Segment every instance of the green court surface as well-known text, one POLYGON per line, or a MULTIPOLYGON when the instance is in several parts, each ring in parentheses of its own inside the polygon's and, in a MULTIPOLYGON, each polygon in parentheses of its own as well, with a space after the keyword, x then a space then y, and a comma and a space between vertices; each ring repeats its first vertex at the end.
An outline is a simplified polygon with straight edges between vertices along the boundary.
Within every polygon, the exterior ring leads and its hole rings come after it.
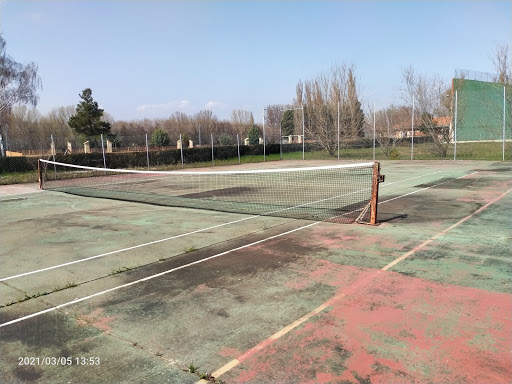
MULTIPOLYGON (((384 161, 380 170, 387 177, 380 187, 378 213, 379 225, 342 224, 168 207, 84 197, 38 190, 36 185, 0 186, 0 348, 0 378, 2 383, 192 383, 199 382, 258 383, 512 383, 510 348, 512 344, 512 215, 512 163, 476 161, 384 161)), ((282 161, 230 167, 226 169, 308 166, 334 164, 328 161, 282 161)))

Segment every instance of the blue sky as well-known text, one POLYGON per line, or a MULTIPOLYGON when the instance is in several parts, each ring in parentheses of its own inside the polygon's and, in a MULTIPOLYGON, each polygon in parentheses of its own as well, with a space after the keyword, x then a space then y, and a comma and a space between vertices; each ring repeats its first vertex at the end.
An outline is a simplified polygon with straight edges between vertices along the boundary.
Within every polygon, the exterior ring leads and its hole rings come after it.
POLYGON ((262 109, 268 104, 286 104, 293 101, 297 81, 312 79, 335 64, 347 63, 355 66, 363 102, 381 107, 400 102, 401 70, 410 65, 423 74, 438 74, 449 84, 456 68, 494 72, 491 57, 497 45, 512 45, 512 1, 199 1, 111 1, 1 0, 0 5, 0 30, 7 43, 7 53, 19 62, 36 61, 43 84, 38 108, 43 114, 58 106, 75 105, 80 101, 78 95, 84 88, 91 88, 95 100, 117 120, 167 117, 177 110, 190 114, 210 108, 220 119, 229 119, 232 109, 252 110, 257 123, 262 121, 262 109))

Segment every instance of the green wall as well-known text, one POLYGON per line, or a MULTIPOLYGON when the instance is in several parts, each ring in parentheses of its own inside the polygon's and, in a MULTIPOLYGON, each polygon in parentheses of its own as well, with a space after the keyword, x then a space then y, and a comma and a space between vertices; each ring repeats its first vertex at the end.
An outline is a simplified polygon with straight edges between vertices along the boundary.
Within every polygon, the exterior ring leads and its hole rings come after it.
MULTIPOLYGON (((457 121, 457 141, 503 140, 503 104, 504 84, 461 79, 453 79, 452 87, 454 94, 457 90, 458 97, 457 110, 458 114, 457 121)), ((506 92, 505 135, 506 140, 511 138, 511 115, 512 86, 506 85, 505 94, 506 92)))

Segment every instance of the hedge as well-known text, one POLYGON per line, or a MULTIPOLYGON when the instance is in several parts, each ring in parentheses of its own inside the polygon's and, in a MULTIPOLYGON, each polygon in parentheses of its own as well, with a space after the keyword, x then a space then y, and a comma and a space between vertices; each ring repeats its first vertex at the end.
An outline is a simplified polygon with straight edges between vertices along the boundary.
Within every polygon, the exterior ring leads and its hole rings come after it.
MULTIPOLYGON (((147 167, 147 156, 146 152, 120 152, 118 153, 109 153, 105 154, 105 160, 107 168, 124 168, 128 169, 132 168, 147 167)), ((22 172, 37 170, 37 157, 23 157, 0 157, 0 173, 9 172, 22 172)), ((103 166, 103 153, 91 153, 87 154, 79 153, 73 154, 56 154, 55 161, 64 163, 102 168, 103 166)), ((165 150, 151 151, 149 154, 151 166, 168 165, 175 165, 181 163, 181 151, 177 149, 165 150)), ((200 162, 208 162, 212 160, 212 154, 211 147, 203 147, 199 148, 184 148, 183 153, 184 163, 188 164, 200 162)), ((219 160, 234 158, 238 157, 238 153, 237 146, 218 146, 214 148, 214 159, 219 160)), ((251 155, 263 155, 263 145, 258 145, 248 146, 242 145, 240 148, 240 156, 251 155)), ((287 144, 282 146, 283 153, 289 152, 302 151, 302 144, 287 144)), ((280 148, 279 144, 267 144, 265 149, 267 154, 280 153, 280 148)))

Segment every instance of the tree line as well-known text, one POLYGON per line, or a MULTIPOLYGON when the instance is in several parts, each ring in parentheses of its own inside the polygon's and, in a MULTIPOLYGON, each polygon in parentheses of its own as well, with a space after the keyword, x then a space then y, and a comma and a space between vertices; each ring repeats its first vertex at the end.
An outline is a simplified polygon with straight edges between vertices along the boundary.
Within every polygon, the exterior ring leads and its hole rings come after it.
MULTIPOLYGON (((437 155, 445 156, 451 140, 451 131, 440 120, 453 115, 453 97, 451 87, 439 75, 427 75, 419 73, 412 67, 407 67, 402 70, 401 104, 384 107, 376 111, 369 106, 362 106, 355 65, 337 65, 311 79, 299 80, 296 86, 296 97, 288 104, 269 105, 265 108, 263 125, 255 124, 252 112, 245 110, 232 110, 231 120, 221 120, 209 109, 190 115, 178 111, 166 118, 134 120, 116 120, 106 112, 99 108, 90 88, 85 88, 79 96, 82 100, 75 106, 56 107, 44 116, 35 109, 38 101, 38 91, 43 87, 35 63, 23 64, 18 63, 6 53, 6 42, 0 34, 0 145, 3 156, 11 143, 20 143, 20 147, 33 148, 39 145, 47 145, 49 136, 53 134, 57 147, 63 147, 66 142, 72 142, 75 147, 86 141, 98 145, 100 134, 109 139, 118 147, 144 146, 148 137, 150 144, 158 146, 175 145, 180 136, 185 145, 191 140, 196 145, 209 145, 213 144, 230 145, 248 138, 251 144, 258 144, 264 134, 266 143, 277 143, 287 136, 304 134, 303 140, 316 143, 333 156, 339 147, 349 146, 353 142, 365 137, 374 137, 386 156, 390 156, 395 146, 405 137, 408 127, 418 130, 431 139, 433 144, 432 149, 437 155)), ((498 73, 496 81, 505 84, 511 83, 509 46, 497 48, 493 62, 498 73)))

